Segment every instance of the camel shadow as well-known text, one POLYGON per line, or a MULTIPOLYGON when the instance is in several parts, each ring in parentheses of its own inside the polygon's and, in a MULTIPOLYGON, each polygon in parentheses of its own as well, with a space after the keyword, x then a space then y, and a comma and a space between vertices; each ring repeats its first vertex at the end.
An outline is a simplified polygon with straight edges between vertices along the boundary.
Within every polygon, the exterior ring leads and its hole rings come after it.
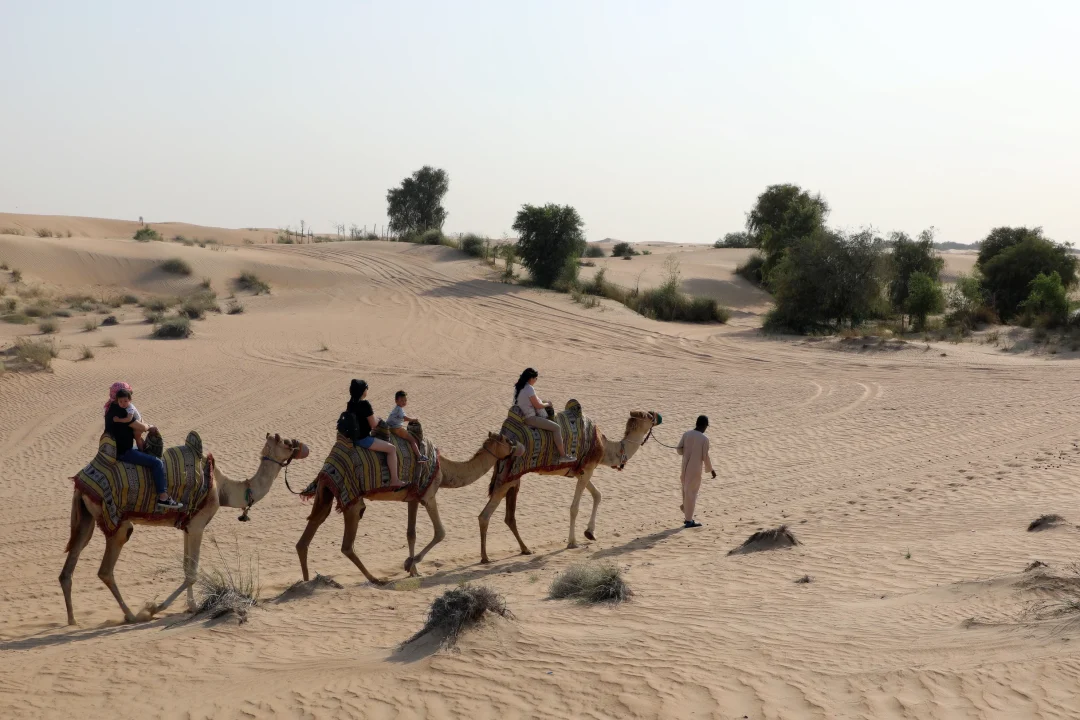
POLYGON ((598 551, 592 555, 590 559, 603 559, 618 556, 640 550, 651 549, 664 540, 684 530, 684 527, 675 527, 631 540, 621 545, 615 546, 598 551))
POLYGON ((566 547, 546 553, 527 556, 518 556, 514 559, 493 562, 487 565, 476 563, 466 567, 437 572, 431 575, 420 578, 420 587, 434 587, 448 585, 457 585, 477 581, 495 575, 542 570, 549 560, 566 551, 566 547))
POLYGON ((0 652, 11 650, 29 650, 123 635, 129 632, 152 628, 165 630, 178 620, 174 617, 162 617, 143 622, 138 622, 129 624, 120 622, 107 622, 95 628, 77 628, 68 632, 47 630, 24 638, 0 642, 0 652))

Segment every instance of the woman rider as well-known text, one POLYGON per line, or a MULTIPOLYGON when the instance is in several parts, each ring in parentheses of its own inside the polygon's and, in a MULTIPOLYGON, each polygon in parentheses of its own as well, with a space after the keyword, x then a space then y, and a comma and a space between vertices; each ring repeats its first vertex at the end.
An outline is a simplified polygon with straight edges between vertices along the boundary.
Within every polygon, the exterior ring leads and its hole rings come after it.
POLYGON ((533 388, 538 378, 538 372, 532 368, 525 368, 514 387, 514 403, 521 411, 524 416, 524 422, 531 427, 552 432, 557 450, 561 456, 556 462, 560 464, 575 462, 576 458, 571 455, 567 455, 560 426, 555 422, 546 418, 546 407, 551 407, 551 403, 544 403, 537 396, 533 388))
POLYGON ((350 400, 347 405, 346 411, 354 414, 358 422, 359 427, 357 435, 353 439, 355 446, 386 454, 387 465, 389 472, 391 485, 398 485, 397 449, 394 445, 386 441, 378 439, 371 435, 371 431, 378 426, 379 420, 374 414, 372 407, 366 399, 368 385, 365 380, 353 379, 350 384, 350 400))

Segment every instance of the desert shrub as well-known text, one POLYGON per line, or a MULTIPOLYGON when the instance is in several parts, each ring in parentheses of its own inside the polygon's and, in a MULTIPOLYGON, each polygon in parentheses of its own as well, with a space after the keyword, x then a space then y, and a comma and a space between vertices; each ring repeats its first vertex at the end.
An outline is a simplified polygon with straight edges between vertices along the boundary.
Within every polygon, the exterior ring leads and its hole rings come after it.
POLYGON ((159 324, 164 318, 164 312, 149 309, 144 311, 144 318, 148 324, 159 324))
POLYGON ((186 298, 182 301, 179 309, 179 313, 187 318, 199 320, 204 319, 207 312, 220 312, 220 308, 217 303, 216 298, 216 294, 211 291, 200 291, 186 298))
POLYGON ((1056 327, 1068 323, 1069 304, 1067 292, 1057 271, 1048 275, 1040 273, 1030 284, 1030 292, 1026 300, 1021 303, 1020 308, 1026 316, 1037 319, 1036 324, 1041 327, 1056 327))
POLYGON ((406 642, 412 642, 430 633, 436 633, 441 636, 441 644, 445 647, 452 647, 466 629, 475 625, 489 612, 507 618, 513 618, 513 614, 507 609, 504 599, 490 587, 465 584, 447 591, 432 602, 425 625, 406 642))
POLYGON ((50 317, 55 312, 55 308, 47 302, 39 301, 25 307, 23 311, 26 315, 36 318, 43 318, 50 317))
POLYGON ((612 603, 617 604, 628 600, 632 597, 633 592, 623 578, 619 568, 610 564, 585 563, 572 566, 556 577, 549 588, 549 597, 555 599, 573 598, 585 603, 612 603))
POLYGON ((139 298, 132 294, 124 294, 120 296, 120 300, 122 305, 137 305, 139 302, 139 298))
POLYGON ((31 323, 32 319, 28 316, 22 313, 8 313, 3 316, 3 321, 9 324, 26 325, 31 323))
POLYGON ((629 242, 618 242, 613 246, 612 253, 612 257, 627 257, 637 255, 639 254, 632 246, 629 242))
POLYGON ((154 329, 152 333, 152 337, 161 339, 184 338, 191 337, 192 331, 189 318, 182 315, 171 317, 172 318, 162 319, 155 323, 154 329))
MULTIPOLYGON (((919 271, 909 274, 909 285, 904 295, 904 304, 903 308, 914 321, 916 330, 922 330, 925 326, 928 315, 943 312, 945 307, 945 297, 940 285, 933 277, 926 273, 919 271)), ((897 293, 892 295, 893 299, 900 297, 897 293)))
POLYGON ((550 204, 543 206, 524 205, 517 215, 512 227, 519 235, 516 251, 525 267, 529 269, 534 281, 541 287, 552 287, 565 266, 568 258, 576 259, 582 255, 586 246, 581 218, 573 207, 550 204))
MULTIPOLYGON (((921 233, 918 240, 914 240, 904 233, 893 233, 890 237, 891 251, 888 256, 891 279, 888 288, 890 302, 894 311, 912 313, 907 308, 907 299, 911 287, 910 280, 914 274, 921 273, 936 285, 940 279, 940 273, 944 265, 944 259, 939 256, 934 247, 934 230, 932 228, 921 233)), ((920 279, 918 288, 928 292, 927 286, 920 279)), ((932 299, 929 294, 920 300, 926 302, 932 299)), ((940 310, 932 310, 929 312, 940 312, 940 310)))
POLYGON ((579 288, 575 288, 569 291, 574 302, 582 305, 587 309, 591 309, 596 307, 600 304, 599 300, 596 296, 587 294, 579 288))
POLYGON ((98 329, 98 323, 93 318, 88 318, 84 323, 83 328, 85 332, 92 332, 98 329))
POLYGON ((676 321, 702 323, 716 322, 725 324, 730 318, 730 311, 713 298, 698 296, 689 296, 679 291, 661 286, 657 288, 644 290, 627 301, 626 305, 636 312, 649 318, 666 321, 676 321))
POLYGON ((990 304, 1002 319, 1009 320, 1020 311, 1020 307, 1030 293, 1030 284, 1039 274, 1048 275, 1057 272, 1066 291, 1077 284, 1077 258, 1068 246, 1054 242, 1042 236, 1041 228, 996 228, 981 245, 978 266, 983 278, 983 283, 990 304))
POLYGON ((80 360, 84 360, 82 361, 93 359, 95 356, 92 349, 87 346, 82 346, 80 353, 80 360))
POLYGON ((12 269, 11 272, 12 281, 17 284, 21 282, 23 278, 22 272, 17 269, 12 269))
POLYGON ((6 295, 8 287, 6 283, 0 283, 0 297, 2 297, 6 295))
POLYGON ((114 326, 119 324, 118 318, 114 315, 108 315, 102 320, 101 325, 104 326, 114 326))
POLYGON ((26 364, 44 370, 50 369, 52 360, 59 356, 59 350, 55 342, 48 340, 33 340, 26 338, 18 338, 15 343, 14 352, 16 358, 26 364))
POLYGON ((567 292, 578 289, 579 268, 577 257, 566 257, 563 267, 560 272, 552 287, 561 292, 567 292))
POLYGON ((5 298, 2 305, 5 312, 9 313, 14 312, 17 306, 18 302, 16 298, 5 298))
POLYGON ((747 248, 754 247, 754 241, 748 232, 741 231, 727 233, 721 238, 715 241, 714 248, 747 248))
POLYGON ((596 245, 588 244, 584 252, 583 257, 590 258, 601 258, 605 256, 605 253, 603 249, 596 245))
POLYGON ((968 275, 960 274, 955 283, 946 293, 946 305, 947 309, 946 322, 950 325, 973 329, 982 324, 995 324, 1000 321, 994 310, 987 305, 985 293, 978 275, 968 275))
MULTIPOLYGON (((18 236, 22 236, 25 234, 23 230, 19 228, 13 227, 9 227, 0 229, 0 234, 14 235, 18 236)), ((0 267, 1 270, 5 268, 0 267)))
POLYGON ((167 310, 171 307, 177 304, 178 300, 176 298, 154 297, 149 298, 142 302, 142 307, 147 310, 154 312, 163 312, 167 310))
POLYGON ((626 304, 631 295, 631 292, 620 286, 606 280, 606 268, 600 268, 590 281, 585 282, 582 286, 582 290, 589 294, 608 298, 624 304, 626 304))
POLYGON ((270 292, 270 286, 253 272, 243 272, 237 279, 236 284, 238 288, 249 291, 257 295, 270 292))
POLYGON ((58 330, 58 326, 56 322, 52 320, 44 320, 38 323, 38 330, 43 334, 55 334, 58 330))
POLYGON ((233 300, 228 303, 226 310, 227 314, 232 315, 239 314, 243 313, 245 309, 242 303, 236 300, 233 300))
POLYGON ((171 274, 187 276, 192 274, 192 268, 187 262, 180 258, 172 258, 161 263, 160 267, 162 271, 171 274))
POLYGON ((139 242, 161 241, 162 239, 161 235, 155 230, 146 225, 144 225, 135 232, 133 239, 139 242))
POLYGON ((44 228, 37 228, 34 233, 39 237, 45 238, 48 237, 55 237, 54 233, 50 229, 44 228))
POLYGON ((111 338, 106 338, 102 340, 101 346, 105 348, 113 348, 117 347, 117 343, 115 339, 111 338))
POLYGON ((754 253, 747 258, 747 260, 737 266, 735 272, 740 276, 757 286, 765 286, 765 280, 762 273, 765 262, 765 258, 759 253, 754 253))
POLYGON ((487 240, 479 235, 473 234, 465 234, 460 241, 460 249, 470 256, 484 258, 487 254, 487 240))
POLYGON ((257 558, 242 558, 238 548, 234 560, 228 562, 218 547, 220 561, 209 571, 200 569, 197 584, 199 594, 196 615, 204 615, 214 619, 230 614, 235 615, 240 625, 247 620, 249 610, 258 604, 261 592, 259 567, 257 558))

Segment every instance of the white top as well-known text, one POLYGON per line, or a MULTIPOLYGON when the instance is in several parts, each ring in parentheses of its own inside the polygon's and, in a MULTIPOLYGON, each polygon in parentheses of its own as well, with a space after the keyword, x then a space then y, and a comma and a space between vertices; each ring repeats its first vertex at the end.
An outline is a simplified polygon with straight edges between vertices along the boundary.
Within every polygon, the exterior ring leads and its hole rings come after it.
POLYGON ((129 404, 127 411, 127 415, 131 417, 134 421, 141 422, 141 415, 137 409, 133 404, 129 404))
POLYGON ((531 385, 526 384, 523 389, 519 392, 516 403, 518 407, 522 412, 525 417, 534 417, 538 415, 529 398, 536 397, 535 389, 531 385))

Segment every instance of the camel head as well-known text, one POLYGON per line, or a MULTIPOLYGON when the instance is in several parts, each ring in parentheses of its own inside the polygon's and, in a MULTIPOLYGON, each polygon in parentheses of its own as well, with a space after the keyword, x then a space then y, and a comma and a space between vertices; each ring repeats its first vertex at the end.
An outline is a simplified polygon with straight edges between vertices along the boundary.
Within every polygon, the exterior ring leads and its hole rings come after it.
POLYGON ((524 452, 524 446, 520 443, 512 442, 505 437, 499 434, 489 432, 487 438, 483 444, 483 448, 498 460, 504 459, 512 454, 516 456, 521 456, 524 452))
POLYGON ((622 470, 629 459, 648 439, 654 427, 662 423, 662 416, 659 412, 649 411, 631 411, 626 427, 623 439, 620 444, 618 464, 613 466, 615 469, 622 470))
POLYGON ((271 435, 266 433, 266 442, 262 451, 262 456, 284 466, 288 464, 294 459, 305 459, 310 451, 306 445, 295 439, 284 439, 278 434, 271 435))

